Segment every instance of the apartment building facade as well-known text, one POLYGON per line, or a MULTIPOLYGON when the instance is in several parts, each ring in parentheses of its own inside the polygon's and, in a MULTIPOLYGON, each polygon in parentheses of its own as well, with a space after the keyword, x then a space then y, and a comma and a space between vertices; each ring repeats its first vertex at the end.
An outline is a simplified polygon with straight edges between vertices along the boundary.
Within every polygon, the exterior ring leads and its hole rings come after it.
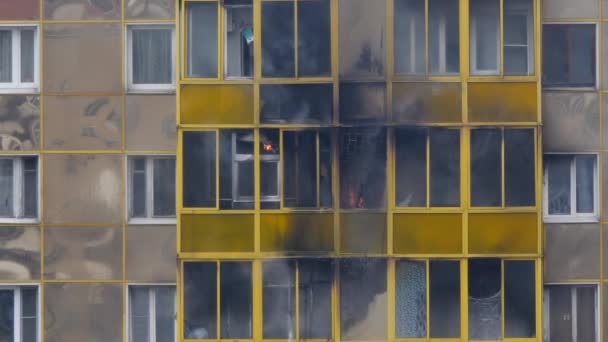
POLYGON ((0 341, 115 341, 302 340, 371 341, 442 340, 603 341, 604 302, 603 129, 604 39, 608 5, 602 0, 350 0, 7 0, 0 2, 0 316, 0 341))

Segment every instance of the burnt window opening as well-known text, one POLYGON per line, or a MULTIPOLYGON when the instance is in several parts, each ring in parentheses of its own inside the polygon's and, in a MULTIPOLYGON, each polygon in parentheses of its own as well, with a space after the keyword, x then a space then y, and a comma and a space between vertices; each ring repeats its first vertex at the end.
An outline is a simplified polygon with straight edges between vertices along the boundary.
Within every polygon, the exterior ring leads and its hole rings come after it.
POLYGON ((386 207, 386 166, 387 162, 386 147, 386 130, 377 126, 373 128, 345 128, 340 130, 340 167, 341 173, 340 182, 340 204, 342 209, 381 209, 386 207))
POLYGON ((331 124, 333 113, 333 86, 330 84, 288 84, 286 85, 261 85, 260 90, 260 119, 262 123, 279 124, 290 123, 331 124))
POLYGON ((596 87, 596 24, 578 24, 543 24, 543 68, 542 81, 544 87, 558 88, 561 87, 596 87))
POLYGON ((366 82, 362 83, 348 82, 341 82, 339 91, 340 95, 339 107, 340 113, 340 121, 343 123, 379 123, 385 121, 387 109, 386 88, 386 83, 376 83, 366 82))
POLYGON ((219 175, 220 187, 220 209, 254 209, 254 134, 253 130, 239 129, 233 130, 220 130, 220 171, 219 175))

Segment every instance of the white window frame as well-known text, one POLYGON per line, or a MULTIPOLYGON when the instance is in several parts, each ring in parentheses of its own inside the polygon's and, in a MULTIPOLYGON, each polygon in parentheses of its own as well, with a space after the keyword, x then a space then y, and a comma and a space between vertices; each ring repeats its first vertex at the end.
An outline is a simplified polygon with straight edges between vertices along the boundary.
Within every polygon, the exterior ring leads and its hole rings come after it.
POLYGON ((125 51, 126 55, 125 72, 127 80, 127 91, 131 93, 161 93, 174 92, 176 85, 176 75, 175 30, 174 25, 168 24, 146 23, 139 23, 135 24, 128 24, 126 30, 126 47, 125 51), (171 30, 171 83, 163 84, 135 84, 133 81, 133 44, 132 34, 134 29, 141 30, 162 29, 171 30))
POLYGON ((10 30, 12 33, 12 71, 12 82, 0 82, 0 93, 37 93, 39 90, 40 58, 39 53, 40 49, 39 28, 37 24, 21 24, 17 25, 11 24, 0 24, 0 30, 10 30), (34 78, 34 82, 21 82, 21 31, 30 28, 34 28, 34 67, 33 65, 34 78))
POLYGON ((40 202, 41 200, 40 195, 41 191, 40 158, 36 155, 9 155, 0 157, 0 159, 5 159, 12 160, 13 164, 13 217, 0 217, 0 223, 36 223, 39 221, 40 213, 40 202), (36 170, 37 178, 36 201, 37 208, 36 209, 36 217, 32 218, 27 218, 23 217, 24 213, 24 205, 23 201, 24 187, 24 181, 23 176, 24 174, 23 157, 36 157, 37 161, 37 166, 36 170))
POLYGON ((548 168, 546 164, 543 171, 543 214, 545 223, 557 223, 580 222, 599 222, 599 216, 598 210, 599 204, 599 174, 598 169, 599 157, 598 153, 546 153, 543 155, 556 155, 573 156, 570 168, 570 207, 571 213, 568 215, 549 214, 548 209, 549 205, 548 192, 548 168), (593 173, 593 187, 594 191, 593 198, 593 213, 576 213, 576 176, 575 157, 579 155, 588 155, 595 156, 595 161, 593 173))
POLYGON ((586 286, 593 287, 595 291, 595 305, 594 309, 595 325, 595 340, 596 342, 600 341, 600 336, 599 332, 600 326, 599 312, 600 304, 599 288, 597 283, 583 282, 575 282, 571 283, 545 283, 543 287, 543 305, 542 309, 543 319, 543 336, 542 334, 543 341, 546 341, 550 331, 550 302, 549 291, 546 291, 546 287, 565 286, 570 287, 571 295, 572 311, 571 313, 573 316, 571 320, 572 324, 572 337, 573 341, 577 341, 577 304, 576 289, 577 287, 586 286))
MULTIPOLYGON (((500 75, 501 59, 501 46, 502 42, 500 38, 501 26, 503 21, 501 17, 502 12, 503 11, 499 10, 497 26, 496 41, 496 53, 497 57, 496 64, 496 69, 478 69, 477 66, 477 17, 470 14, 470 47, 469 51, 470 57, 470 72, 471 76, 495 76, 500 75)), ((503 0, 499 0, 499 7, 501 2, 503 0)))
POLYGON ((173 287, 175 295, 174 300, 174 330, 175 336, 174 341, 177 341, 178 334, 177 319, 177 289, 176 284, 158 283, 138 283, 136 284, 128 284, 126 287, 126 295, 127 300, 126 307, 126 318, 125 341, 129 342, 133 341, 131 332, 131 299, 129 293, 130 288, 135 287, 143 287, 149 289, 148 296, 149 304, 148 308, 149 308, 148 314, 149 320, 148 324, 149 332, 149 342, 156 342, 156 293, 156 289, 162 287, 173 287))
POLYGON ((0 285, 0 290, 13 290, 13 310, 14 342, 22 342, 23 335, 21 322, 22 318, 22 287, 31 287, 36 289, 37 298, 36 299, 36 341, 41 342, 41 316, 40 312, 41 304, 40 286, 36 283, 18 283, 13 284, 0 285))
MULTIPOLYGON (((129 224, 176 224, 176 216, 166 217, 155 217, 153 212, 154 202, 154 167, 153 163, 155 159, 168 159, 173 158, 176 162, 176 169, 177 165, 176 156, 169 154, 160 154, 156 155, 128 155, 126 164, 127 186, 127 208, 126 217, 129 224), (133 195, 132 191, 133 175, 133 169, 132 165, 135 158, 145 158, 146 186, 146 217, 132 217, 132 211, 133 195)), ((175 178, 175 183, 177 186, 177 180, 175 178)), ((177 178, 177 170, 176 171, 176 178, 177 178)))

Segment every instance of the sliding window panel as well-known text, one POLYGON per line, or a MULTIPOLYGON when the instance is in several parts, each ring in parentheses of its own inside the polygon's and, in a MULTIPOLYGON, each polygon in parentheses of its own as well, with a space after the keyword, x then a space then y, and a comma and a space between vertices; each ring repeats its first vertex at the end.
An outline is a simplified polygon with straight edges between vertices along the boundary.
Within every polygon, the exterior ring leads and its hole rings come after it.
POLYGON ((173 20, 175 17, 175 1, 169 0, 132 0, 124 2, 125 19, 158 20, 162 19, 173 20))
POLYGON ((183 133, 183 194, 183 207, 216 207, 217 203, 216 194, 216 164, 217 160, 216 149, 216 132, 212 131, 189 131, 183 133))
POLYGON ((253 130, 238 129, 224 129, 220 131, 220 166, 219 182, 220 192, 219 207, 224 210, 235 209, 254 209, 254 134, 253 130))
POLYGON ((183 268, 183 339, 217 339, 217 307, 218 303, 217 298, 218 291, 217 270, 217 263, 213 261, 211 262, 184 262, 183 268))
POLYGON ((39 17, 40 4, 40 0, 5 0, 0 2, 0 20, 37 20, 39 17))
POLYGON ((460 69, 459 4, 459 0, 430 0, 428 3, 428 45, 428 68, 430 73, 436 75, 454 75, 459 73, 460 69))
POLYGON ((501 260, 496 258, 492 259, 470 259, 468 262, 468 307, 469 335, 472 340, 502 340, 502 281, 501 260))
POLYGON ((0 264, 0 280, 29 280, 40 279, 41 265, 41 233, 39 227, 7 226, 2 226, 0 229, 0 257, 3 261, 0 264))
POLYGON ((262 318, 263 324, 263 339, 285 339, 292 340, 296 338, 296 306, 295 261, 291 260, 279 260, 275 261, 268 261, 263 263, 262 288, 263 314, 262 318))
POLYGON ((175 102, 177 98, 173 95, 128 95, 126 98, 126 106, 125 129, 126 149, 141 151, 145 150, 158 151, 175 151, 177 138, 176 121, 176 107, 175 102))
POLYGON ((332 286, 334 270, 334 261, 327 259, 305 259, 298 261, 299 275, 298 289, 299 293, 299 335, 300 339, 307 339, 328 340, 332 340, 332 286))
POLYGON ((505 338, 532 338, 536 336, 536 302, 535 261, 531 260, 504 260, 504 330, 505 338))
POLYGON ((317 177, 319 166, 317 162, 317 132, 313 130, 306 131, 284 131, 283 134, 283 199, 285 207, 308 208, 312 208, 317 207, 317 177))
POLYGON ((430 152, 429 172, 430 176, 430 206, 441 207, 453 207, 460 206, 460 195, 461 191, 460 176, 460 129, 432 128, 430 132, 429 144, 430 152))
POLYGON ((223 2, 222 7, 225 14, 224 30, 225 48, 224 52, 225 56, 224 61, 224 79, 233 79, 252 78, 254 71, 254 47, 253 8, 253 0, 229 0, 223 2))
POLYGON ((394 32, 395 39, 394 48, 395 73, 406 75, 418 75, 425 74, 426 70, 426 36, 425 29, 426 27, 425 0, 396 0, 394 5, 395 9, 394 32))
POLYGON ((42 0, 44 7, 44 20, 121 20, 121 0, 115 0, 93 1, 85 0, 42 0))
POLYGON ((97 279, 122 279, 122 229, 116 228, 86 227, 46 227, 44 237, 44 273, 45 279, 74 279, 78 280, 97 279))
POLYGON ((291 1, 264 1, 262 4, 262 70, 262 77, 295 77, 295 56, 294 27, 294 3, 291 1))
POLYGON ((92 92, 109 93, 120 93, 123 89, 121 76, 122 64, 122 40, 120 24, 96 23, 88 24, 45 24, 43 42, 44 53, 43 62, 43 90, 48 93, 92 92))
POLYGON ((32 95, 0 95, 0 150, 34 150, 39 148, 40 144, 40 96, 32 95))
POLYGON ((297 2, 298 18, 298 76, 312 77, 331 76, 331 57, 330 0, 306 0, 297 2))
POLYGON ((186 9, 186 76, 193 78, 217 78, 218 72, 218 3, 214 1, 210 2, 188 2, 186 9))
POLYGON ((503 46, 504 64, 503 66, 505 75, 534 75, 534 69, 534 5, 532 0, 507 0, 503 2, 503 46))
POLYGON ((401 207, 426 207, 427 203, 427 136, 428 129, 408 128, 398 128, 395 132, 395 171, 396 185, 395 194, 396 206, 401 207))
POLYGON ((500 16, 501 12, 500 5, 500 0, 469 0, 470 16, 470 67, 472 75, 498 75, 500 72, 500 27, 501 23, 500 16))
POLYGON ((386 1, 348 0, 339 0, 339 22, 340 76, 348 78, 373 78, 383 77, 386 72, 385 62, 386 56, 386 1))
POLYGON ((505 206, 534 206, 536 190, 535 183, 535 135, 533 129, 510 129, 506 128, 504 132, 504 170, 505 206))
POLYGON ((429 265, 429 310, 430 332, 429 336, 432 338, 456 338, 460 337, 461 316, 460 284, 460 265, 459 261, 430 260, 429 265))
POLYGON ((251 262, 221 262, 220 267, 220 324, 221 328, 220 337, 223 339, 252 339, 253 324, 252 322, 253 302, 252 266, 251 262))
POLYGON ((426 338, 427 334, 427 286, 426 265, 425 261, 415 261, 401 260, 396 262, 396 297, 395 301, 396 311, 396 338, 426 338))
POLYGON ((125 254, 126 279, 130 281, 144 281, 152 283, 161 282, 169 282, 174 283, 176 279, 175 265, 176 259, 176 226, 138 226, 128 226, 126 229, 126 256, 125 254))
POLYGON ((492 128, 488 129, 479 129, 471 130, 471 205, 475 207, 496 207, 501 206, 502 182, 501 178, 502 170, 501 162, 502 150, 502 131, 499 129, 492 128))
POLYGON ((333 88, 331 84, 287 84, 285 85, 262 85, 260 88, 260 119, 262 123, 275 124, 327 124, 331 123, 333 115, 333 88))
POLYGON ((86 96, 45 96, 45 110, 43 123, 44 135, 44 148, 50 150, 120 150, 122 146, 122 110, 121 97, 117 96, 94 97, 86 96))
POLYGON ((50 154, 44 156, 43 194, 45 222, 55 224, 69 223, 86 224, 121 224, 123 215, 122 206, 123 159, 118 155, 99 154, 91 155, 73 154, 69 155, 61 154, 50 154))

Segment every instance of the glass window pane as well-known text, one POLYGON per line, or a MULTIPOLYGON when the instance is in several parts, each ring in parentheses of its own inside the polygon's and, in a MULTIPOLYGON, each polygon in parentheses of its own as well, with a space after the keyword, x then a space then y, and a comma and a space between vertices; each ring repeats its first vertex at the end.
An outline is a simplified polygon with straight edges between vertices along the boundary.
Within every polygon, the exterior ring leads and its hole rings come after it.
POLYGON ((38 157, 23 157, 24 176, 23 185, 24 197, 23 201, 24 209, 24 217, 29 218, 36 218, 38 215, 38 167, 38 157))
POLYGON ((360 129, 354 128, 345 128, 340 131, 340 169, 342 173, 340 178, 341 184, 341 207, 345 209, 364 208, 386 208, 386 132, 381 128, 360 129))
POLYGON ((271 261, 263 263, 263 339, 287 339, 292 340, 296 338, 295 327, 295 262, 292 260, 282 260, 278 261, 271 261))
POLYGON ((12 82, 12 63, 13 65, 12 56, 13 53, 12 48, 12 32, 9 30, 0 30, 0 82, 12 82))
POLYGON ((580 155, 575 157, 576 177, 576 209, 577 213, 594 213, 594 197, 595 199, 594 190, 594 174, 596 155, 580 155))
POLYGON ((216 207, 216 136, 215 132, 208 131, 206 132, 184 132, 183 137, 183 203, 185 207, 216 207))
POLYGON ((331 260, 314 260, 313 259, 299 261, 299 297, 300 319, 299 326, 300 330, 299 339, 308 339, 331 340, 332 336, 332 301, 331 294, 333 274, 333 265, 331 260))
MULTIPOLYGON (((25 29, 20 31, 21 37, 21 82, 28 83, 34 82, 34 78, 35 58, 35 29, 25 29)), ((2 69, 0 66, 0 70, 2 69)))
POLYGON ((506 338, 531 338, 536 336, 536 317, 535 300, 536 296, 535 287, 535 266, 534 261, 522 260, 506 260, 504 263, 504 310, 505 314, 504 329, 506 338))
POLYGON ((569 215, 571 212, 571 205, 570 201, 571 195, 571 174, 570 176, 572 158, 571 156, 563 155, 546 155, 547 181, 547 189, 548 197, 547 201, 548 213, 550 215, 569 215))
POLYGON ((428 8, 429 14, 428 36, 429 50, 429 69, 432 74, 454 74, 459 72, 460 61, 459 38, 459 7, 458 0, 429 0, 428 8))
POLYGON ((493 207, 501 205, 501 155, 502 133, 500 129, 473 129, 471 133, 471 206, 493 207))
POLYGON ((146 217, 146 162, 145 158, 132 158, 130 162, 131 172, 131 217, 146 217))
POLYGON ((38 298, 37 300, 38 289, 35 287, 21 287, 22 313, 21 320, 22 342, 37 342, 37 331, 38 329, 37 324, 38 320, 37 315, 38 298))
POLYGON ((265 77, 295 77, 294 12, 294 5, 292 1, 284 2, 267 2, 262 2, 262 75, 265 77))
POLYGON ((594 342, 596 341, 596 314, 595 309, 597 304, 596 291, 595 286, 580 286, 576 288, 576 318, 577 324, 576 331, 577 341, 594 342))
POLYGON ((283 136, 284 160, 284 167, 283 171, 284 179, 283 189, 284 193, 284 207, 317 207, 317 172, 318 168, 317 161, 317 131, 284 131, 283 136))
POLYGON ((132 29, 132 59, 131 63, 133 82, 135 84, 172 84, 172 31, 169 29, 159 29, 132 29))
POLYGON ((277 209, 280 205, 279 189, 280 171, 279 166, 280 160, 280 142, 278 129, 262 129, 260 132, 260 175, 261 209, 277 209))
POLYGON ((469 306, 469 330, 470 338, 474 340, 500 340, 502 336, 502 311, 501 307, 502 299, 501 259, 470 259, 468 272, 469 276, 469 296, 468 300, 469 306))
POLYGON ((159 217, 171 217, 175 216, 175 165, 175 158, 153 158, 154 175, 153 179, 154 199, 154 216, 159 217))
POLYGON ((534 29, 533 4, 532 0, 504 0, 504 34, 504 73, 507 75, 530 75, 534 73, 534 29))
POLYGON ((200 77, 213 78, 217 77, 218 53, 218 33, 217 2, 192 2, 187 4, 187 72, 187 77, 200 77))
POLYGON ((175 341, 175 323, 176 311, 175 300, 176 296, 174 287, 170 286, 161 286, 156 288, 155 289, 156 301, 155 305, 156 315, 155 319, 156 327, 155 326, 156 334, 156 342, 169 341, 175 341))
POLYGON ((395 167, 396 189, 396 205, 400 207, 426 207, 426 202, 427 155, 426 153, 427 143, 427 129, 408 129, 404 128, 395 130, 395 167))
POLYGON ((254 209, 254 135, 253 130, 220 130, 220 209, 254 209))
POLYGON ((220 264, 220 280, 221 284, 220 293, 221 339, 252 339, 252 266, 250 262, 224 262, 220 264))
POLYGON ((14 341, 14 299, 14 295, 13 290, 0 290, 0 320, 1 318, 0 327, 0 340, 10 342, 14 341))
POLYGON ((545 341, 572 341, 573 332, 572 330, 573 326, 572 321, 573 317, 572 306, 572 286, 563 285, 561 286, 547 286, 545 289, 545 310, 549 312, 549 319, 547 323, 549 327, 548 332, 548 336, 545 336, 545 341))
POLYGON ((252 0, 247 0, 243 1, 223 1, 226 16, 226 20, 224 25, 225 33, 226 56, 225 57, 225 75, 227 78, 234 77, 253 77, 254 46, 253 25, 253 11, 252 0))
POLYGON ((184 264, 184 300, 183 298, 184 306, 184 339, 215 339, 217 335, 217 264, 214 262, 188 262, 184 264))
POLYGON ((150 310, 149 303, 149 293, 150 289, 148 287, 138 286, 129 286, 130 306, 130 341, 135 342, 149 342, 149 314, 150 310))
POLYGON ((430 130, 430 205, 438 207, 456 206, 460 206, 460 131, 457 129, 434 128, 430 130))
POLYGON ((596 61, 596 26, 593 24, 545 24, 543 27, 543 85, 547 87, 595 87, 596 61))
POLYGON ((396 0, 394 6, 395 6, 394 33, 395 38, 394 49, 395 72, 398 74, 421 74, 425 73, 426 64, 425 59, 426 52, 425 21, 425 0, 396 0))
POLYGON ((500 32, 500 0, 470 0, 470 34, 471 74, 497 74, 499 71, 499 60, 500 50, 499 52, 500 32))
POLYGON ((429 293, 430 334, 430 338, 456 338, 460 337, 460 266, 458 261, 453 261, 431 260, 429 267, 429 293))
POLYGON ((13 164, 13 159, 4 158, 0 160, 0 217, 14 217, 13 206, 13 171, 14 173, 13 164))
POLYGON ((387 301, 386 294, 387 288, 386 259, 342 259, 340 265, 340 319, 342 340, 381 340, 387 338, 387 301))
POLYGON ((326 0, 306 0, 297 2, 298 10, 298 76, 329 76, 331 72, 330 9, 330 1, 326 0))
POLYGON ((427 320, 426 277, 426 265, 424 261, 398 261, 396 264, 396 298, 395 302, 396 308, 396 334, 398 338, 426 338, 427 330, 426 324, 427 320))
POLYGON ((332 149, 330 132, 327 130, 322 130, 319 134, 320 149, 319 154, 320 164, 319 171, 320 193, 320 206, 323 208, 329 208, 333 207, 332 177, 332 149))
POLYGON ((533 129, 505 129, 504 133, 505 167, 505 206, 533 206, 535 202, 535 172, 534 133, 533 129))

